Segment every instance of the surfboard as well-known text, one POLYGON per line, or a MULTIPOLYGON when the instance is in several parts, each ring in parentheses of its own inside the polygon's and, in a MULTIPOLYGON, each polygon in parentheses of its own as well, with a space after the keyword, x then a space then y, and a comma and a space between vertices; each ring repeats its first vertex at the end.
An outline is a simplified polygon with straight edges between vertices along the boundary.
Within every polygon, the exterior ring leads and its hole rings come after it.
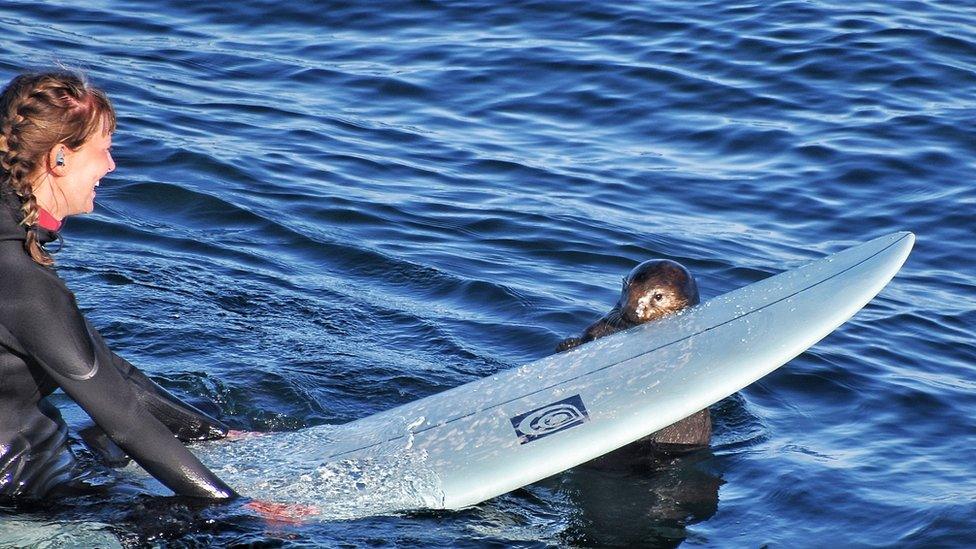
MULTIPOLYGON (((597 340, 564 353, 554 355, 340 426, 325 426, 208 446, 200 451, 201 459, 243 494, 275 501, 325 505, 339 497, 349 514, 417 508, 456 509, 471 506, 591 460, 663 428, 733 394, 791 360, 837 328, 870 301, 897 273, 913 247, 915 235, 902 231, 870 241, 722 295, 683 312, 597 340)), ((343 516, 333 507, 328 514, 343 516)))

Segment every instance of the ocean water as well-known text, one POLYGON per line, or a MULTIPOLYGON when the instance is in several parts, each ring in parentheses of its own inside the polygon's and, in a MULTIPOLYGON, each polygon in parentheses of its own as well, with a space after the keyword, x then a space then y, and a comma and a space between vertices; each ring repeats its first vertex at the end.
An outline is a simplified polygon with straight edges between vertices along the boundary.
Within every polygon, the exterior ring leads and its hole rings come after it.
MULTIPOLYGON (((621 275, 646 258, 671 258, 691 268, 706 299, 873 237, 903 229, 918 234, 915 250, 893 283, 851 321, 778 371, 711 408, 716 427, 711 450, 638 467, 572 470, 463 511, 379 514, 297 524, 270 524, 242 507, 126 494, 39 505, 0 505, 0 546, 212 545, 457 547, 630 546, 973 546, 976 534, 976 5, 965 1, 453 2, 94 1, 81 3, 10 1, 0 4, 0 78, 61 65, 82 70, 111 96, 120 115, 114 150, 118 167, 99 187, 95 214, 68 220, 58 267, 90 319, 117 350, 174 392, 242 429, 287 431, 347 422, 548 355, 561 338, 576 333, 614 304, 621 275)), ((80 414, 63 394, 56 399, 72 422, 80 414)))

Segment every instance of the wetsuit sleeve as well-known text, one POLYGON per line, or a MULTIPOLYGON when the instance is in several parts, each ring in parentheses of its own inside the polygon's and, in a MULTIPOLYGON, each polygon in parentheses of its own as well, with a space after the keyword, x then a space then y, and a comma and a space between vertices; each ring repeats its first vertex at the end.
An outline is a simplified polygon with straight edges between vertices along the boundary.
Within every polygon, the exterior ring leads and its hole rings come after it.
POLYGON ((182 441, 210 440, 222 438, 226 435, 229 429, 227 425, 208 415, 191 405, 183 402, 153 381, 130 363, 121 357, 112 353, 113 363, 120 372, 131 384, 140 400, 154 416, 162 422, 182 441))
POLYGON ((211 417, 193 406, 183 402, 153 381, 126 360, 112 353, 113 363, 120 372, 130 383, 136 393, 137 397, 156 418, 166 425, 177 438, 183 441, 214 440, 225 437, 229 429, 227 425, 211 417))
POLYGON ((163 423, 154 417, 139 399, 136 390, 113 363, 112 354, 100 339, 92 336, 72 294, 61 284, 47 282, 41 276, 14 281, 19 288, 4 288, 15 292, 19 299, 0 301, 0 314, 29 361, 36 363, 73 399, 77 402, 118 445, 148 472, 178 495, 211 498, 228 498, 237 494, 194 457, 163 423))
MULTIPOLYGON (((183 402, 153 381, 125 359, 110 351, 113 365, 131 385, 139 401, 159 420, 164 424, 182 441, 210 440, 223 438, 229 430, 228 426, 189 404, 183 402)), ((91 325, 86 324, 96 344, 108 348, 101 336, 91 325)))

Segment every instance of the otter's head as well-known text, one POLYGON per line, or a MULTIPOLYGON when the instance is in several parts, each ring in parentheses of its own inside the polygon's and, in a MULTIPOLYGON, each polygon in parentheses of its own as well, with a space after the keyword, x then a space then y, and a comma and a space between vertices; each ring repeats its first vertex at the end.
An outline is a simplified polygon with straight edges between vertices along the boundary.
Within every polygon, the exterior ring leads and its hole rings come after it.
POLYGON ((650 260, 642 263, 633 269, 624 279, 620 300, 618 304, 621 316, 631 323, 637 324, 657 319, 699 303, 699 294, 696 282, 689 271, 679 263, 668 260, 650 260))

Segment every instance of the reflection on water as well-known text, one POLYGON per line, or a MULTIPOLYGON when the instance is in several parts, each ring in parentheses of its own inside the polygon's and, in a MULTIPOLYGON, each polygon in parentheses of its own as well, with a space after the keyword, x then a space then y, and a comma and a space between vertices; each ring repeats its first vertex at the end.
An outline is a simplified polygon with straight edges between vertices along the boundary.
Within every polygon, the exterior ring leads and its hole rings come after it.
POLYGON ((86 547, 94 547, 111 549, 123 547, 108 525, 95 522, 78 522, 66 521, 61 518, 54 518, 49 522, 42 519, 21 519, 6 515, 4 507, 0 506, 0 547, 8 548, 21 547, 29 547, 43 549, 52 549, 86 547))
POLYGON ((686 527, 710 519, 718 509, 719 488, 724 482, 713 469, 713 457, 709 449, 676 456, 642 453, 642 447, 626 446, 627 455, 619 451, 574 469, 559 478, 559 489, 569 495, 575 510, 574 517, 560 537, 567 543, 582 545, 627 547, 642 546, 678 546, 687 536, 686 527))

